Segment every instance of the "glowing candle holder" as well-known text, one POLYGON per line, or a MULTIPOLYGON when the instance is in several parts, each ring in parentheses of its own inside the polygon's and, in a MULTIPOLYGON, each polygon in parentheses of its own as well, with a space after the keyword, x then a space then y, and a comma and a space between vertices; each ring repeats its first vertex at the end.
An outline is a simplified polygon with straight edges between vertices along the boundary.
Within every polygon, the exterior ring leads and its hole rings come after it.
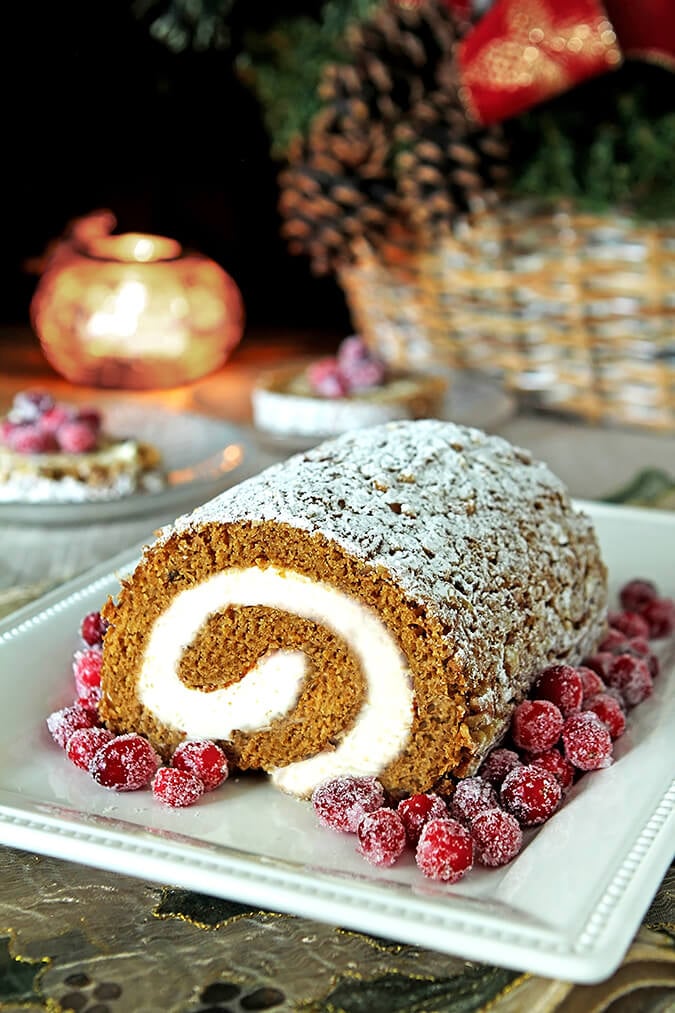
POLYGON ((144 389, 173 387, 193 381, 221 367, 241 339, 244 325, 243 301, 236 283, 217 263, 198 253, 186 252, 176 240, 144 233, 109 234, 115 218, 97 212, 75 223, 68 240, 56 245, 36 288, 30 307, 31 321, 49 363, 72 383, 103 387, 144 389))

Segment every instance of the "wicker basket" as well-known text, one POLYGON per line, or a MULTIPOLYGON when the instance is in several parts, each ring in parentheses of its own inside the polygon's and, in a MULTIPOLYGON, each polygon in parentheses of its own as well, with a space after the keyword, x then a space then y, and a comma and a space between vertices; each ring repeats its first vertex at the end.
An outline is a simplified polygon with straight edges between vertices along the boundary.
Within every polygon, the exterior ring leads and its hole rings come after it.
POLYGON ((359 247, 356 262, 339 276, 355 325, 371 345, 393 365, 476 368, 499 374, 508 389, 526 395, 539 407, 576 414, 590 421, 618 423, 664 430, 675 429, 675 223, 655 225, 626 218, 576 213, 561 208, 549 212, 514 203, 464 226, 429 250, 376 257, 371 248, 359 247))

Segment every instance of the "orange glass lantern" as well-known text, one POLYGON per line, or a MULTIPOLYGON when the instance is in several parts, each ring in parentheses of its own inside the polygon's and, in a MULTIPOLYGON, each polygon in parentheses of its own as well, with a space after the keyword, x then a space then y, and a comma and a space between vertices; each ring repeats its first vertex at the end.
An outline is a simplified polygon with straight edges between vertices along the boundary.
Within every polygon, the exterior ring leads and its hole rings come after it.
POLYGON ((171 387, 188 383, 219 368, 241 339, 244 325, 243 301, 236 283, 217 263, 198 253, 185 252, 175 239, 140 233, 110 234, 116 220, 109 212, 96 212, 74 223, 68 238, 55 245, 31 300, 30 319, 49 363, 70 382, 92 386, 143 389, 171 387))

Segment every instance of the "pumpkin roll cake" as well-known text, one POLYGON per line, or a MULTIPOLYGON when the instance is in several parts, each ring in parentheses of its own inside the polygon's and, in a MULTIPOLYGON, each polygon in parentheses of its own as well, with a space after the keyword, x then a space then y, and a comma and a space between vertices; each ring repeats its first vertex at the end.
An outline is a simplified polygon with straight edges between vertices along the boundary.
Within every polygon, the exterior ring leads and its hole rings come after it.
POLYGON ((427 419, 391 423, 350 432, 272 467, 229 490, 161 530, 102 614, 109 624, 104 641, 101 714, 111 731, 142 733, 166 759, 184 737, 217 740, 238 770, 265 770, 281 790, 306 798, 319 783, 340 775, 375 775, 393 795, 449 788, 455 778, 471 775, 507 730, 511 714, 543 667, 556 661, 577 664, 594 649, 606 626, 607 576, 590 519, 572 504, 565 488, 545 465, 502 439, 448 422, 427 419))

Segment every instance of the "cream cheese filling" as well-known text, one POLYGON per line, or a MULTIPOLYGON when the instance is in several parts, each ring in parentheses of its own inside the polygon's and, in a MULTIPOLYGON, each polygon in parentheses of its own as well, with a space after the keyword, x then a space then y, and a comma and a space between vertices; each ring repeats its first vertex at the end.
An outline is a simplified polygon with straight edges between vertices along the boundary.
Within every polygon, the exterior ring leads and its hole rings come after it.
POLYGON ((400 754, 408 739, 413 718, 412 678, 404 656, 391 632, 372 609, 327 583, 297 572, 271 566, 227 569, 178 594, 152 627, 138 679, 137 690, 140 701, 162 723, 185 732, 189 738, 228 739, 236 729, 247 731, 266 729, 276 719, 291 712, 297 701, 306 672, 306 660, 302 652, 281 650, 267 653, 239 681, 227 687, 209 692, 185 686, 178 675, 181 656, 210 616, 228 606, 262 606, 286 611, 323 625, 346 642, 358 660, 366 683, 366 697, 358 716, 334 749, 271 771, 272 779, 283 791, 306 797, 319 782, 344 774, 377 775, 400 754))

